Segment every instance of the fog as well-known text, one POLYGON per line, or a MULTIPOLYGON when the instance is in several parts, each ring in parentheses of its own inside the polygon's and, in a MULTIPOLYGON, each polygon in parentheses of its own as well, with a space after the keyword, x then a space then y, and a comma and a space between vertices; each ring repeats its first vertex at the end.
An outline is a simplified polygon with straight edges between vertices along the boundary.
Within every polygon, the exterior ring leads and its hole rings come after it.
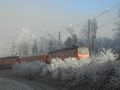
MULTIPOLYGON (((83 1, 85 0, 79 1, 79 0, 74 2, 72 1, 63 1, 65 0, 59 1, 51 1, 47 0, 43 1, 39 1, 35 0, 34 2, 30 0, 23 1, 25 0, 18 1, 16 0, 11 1, 7 0, 1 0, 0 3, 0 47, 2 48, 12 44, 16 37, 16 33, 21 32, 23 28, 28 29, 33 33, 39 38, 48 36, 48 33, 54 36, 53 33, 61 31, 65 31, 65 27, 66 28, 70 25, 74 26, 80 24, 82 25, 84 21, 85 23, 85 25, 88 19, 97 15, 117 4, 119 1, 120 0, 108 1, 110 0, 103 1, 105 0, 101 0, 83 1)), ((113 22, 101 28, 98 28, 98 29, 97 37, 108 37, 112 38, 113 37, 113 33, 112 29, 114 28, 114 22, 113 22)), ((98 25, 104 25, 104 23, 108 22, 117 15, 117 7, 116 9, 104 16, 97 19, 98 23, 99 21, 98 25)), ((81 26, 77 29, 77 33, 80 30, 81 26)))

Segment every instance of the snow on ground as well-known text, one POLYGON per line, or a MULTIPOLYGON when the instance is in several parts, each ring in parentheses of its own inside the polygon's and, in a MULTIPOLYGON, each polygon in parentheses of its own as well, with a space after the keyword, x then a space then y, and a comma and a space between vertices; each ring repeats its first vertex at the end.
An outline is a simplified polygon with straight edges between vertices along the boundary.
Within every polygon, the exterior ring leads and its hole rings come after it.
POLYGON ((32 88, 28 87, 28 86, 16 81, 4 78, 0 78, 0 90, 34 90, 32 88))
POLYGON ((97 55, 90 58, 92 59, 78 60, 74 58, 68 58, 64 60, 58 59, 57 58, 52 60, 51 62, 52 63, 48 65, 43 62, 37 62, 39 61, 31 62, 27 63, 17 64, 13 66, 13 70, 16 75, 21 76, 32 78, 34 78, 34 77, 47 79, 50 83, 51 84, 58 87, 67 87, 68 89, 69 90, 75 90, 79 89, 84 90, 90 89, 88 90, 102 90, 119 88, 120 89, 120 68, 120 64, 119 66, 120 61, 116 61, 117 55, 113 54, 111 49, 106 50, 104 49, 97 55))

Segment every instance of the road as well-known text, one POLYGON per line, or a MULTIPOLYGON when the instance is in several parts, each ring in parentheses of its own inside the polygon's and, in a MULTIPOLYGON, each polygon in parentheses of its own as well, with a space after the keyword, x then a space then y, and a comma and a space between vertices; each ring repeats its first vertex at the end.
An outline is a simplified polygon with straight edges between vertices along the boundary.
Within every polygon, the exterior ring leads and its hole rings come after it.
POLYGON ((50 86, 46 84, 41 81, 42 82, 39 81, 38 83, 36 80, 32 81, 30 81, 24 78, 18 77, 14 75, 12 70, 0 70, 0 77, 6 78, 9 79, 16 80, 16 81, 24 84, 32 88, 34 89, 32 90, 58 90, 58 89, 51 87, 50 86))

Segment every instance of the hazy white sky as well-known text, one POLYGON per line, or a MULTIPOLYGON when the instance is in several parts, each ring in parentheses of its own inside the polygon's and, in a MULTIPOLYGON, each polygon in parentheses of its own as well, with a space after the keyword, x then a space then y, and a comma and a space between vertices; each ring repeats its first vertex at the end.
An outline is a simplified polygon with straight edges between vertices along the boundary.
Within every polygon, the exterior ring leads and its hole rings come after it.
MULTIPOLYGON (((23 27, 24 28, 29 29, 39 37, 47 35, 46 33, 47 31, 51 32, 55 32, 61 30, 65 27, 66 27, 70 24, 74 25, 79 24, 85 21, 89 18, 94 16, 115 5, 119 3, 119 0, 0 0, 0 39, 1 43, 6 42, 11 42, 11 40, 13 40, 15 33, 21 31, 23 27)), ((113 25, 111 24, 108 25, 99 29, 98 35, 101 36, 111 36, 112 34, 112 32, 108 33, 108 30, 112 31, 113 25)), ((101 23, 108 21, 112 18, 114 18, 117 13, 111 12, 111 13, 103 17, 102 17, 98 20, 101 23)))

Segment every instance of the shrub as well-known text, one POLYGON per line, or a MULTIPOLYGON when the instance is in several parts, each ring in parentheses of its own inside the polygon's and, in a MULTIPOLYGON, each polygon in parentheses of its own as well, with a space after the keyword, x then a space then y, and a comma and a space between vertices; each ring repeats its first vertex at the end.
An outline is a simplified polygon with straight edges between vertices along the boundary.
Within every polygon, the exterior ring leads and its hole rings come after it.
POLYGON ((56 86, 69 88, 68 89, 68 90, 73 89, 73 90, 77 89, 86 90, 84 89, 99 90, 108 89, 119 88, 120 82, 117 81, 120 81, 120 61, 116 61, 117 55, 113 53, 112 49, 108 49, 108 50, 103 49, 96 55, 91 57, 91 59, 78 60, 74 58, 68 58, 64 60, 62 60, 57 58, 52 60, 51 62, 52 63, 48 65, 43 62, 36 61, 34 62, 17 64, 13 66, 13 69, 16 74, 24 76, 30 76, 28 77, 35 76, 33 77, 41 76, 45 78, 47 78, 43 76, 48 75, 49 77, 49 82, 56 86))

